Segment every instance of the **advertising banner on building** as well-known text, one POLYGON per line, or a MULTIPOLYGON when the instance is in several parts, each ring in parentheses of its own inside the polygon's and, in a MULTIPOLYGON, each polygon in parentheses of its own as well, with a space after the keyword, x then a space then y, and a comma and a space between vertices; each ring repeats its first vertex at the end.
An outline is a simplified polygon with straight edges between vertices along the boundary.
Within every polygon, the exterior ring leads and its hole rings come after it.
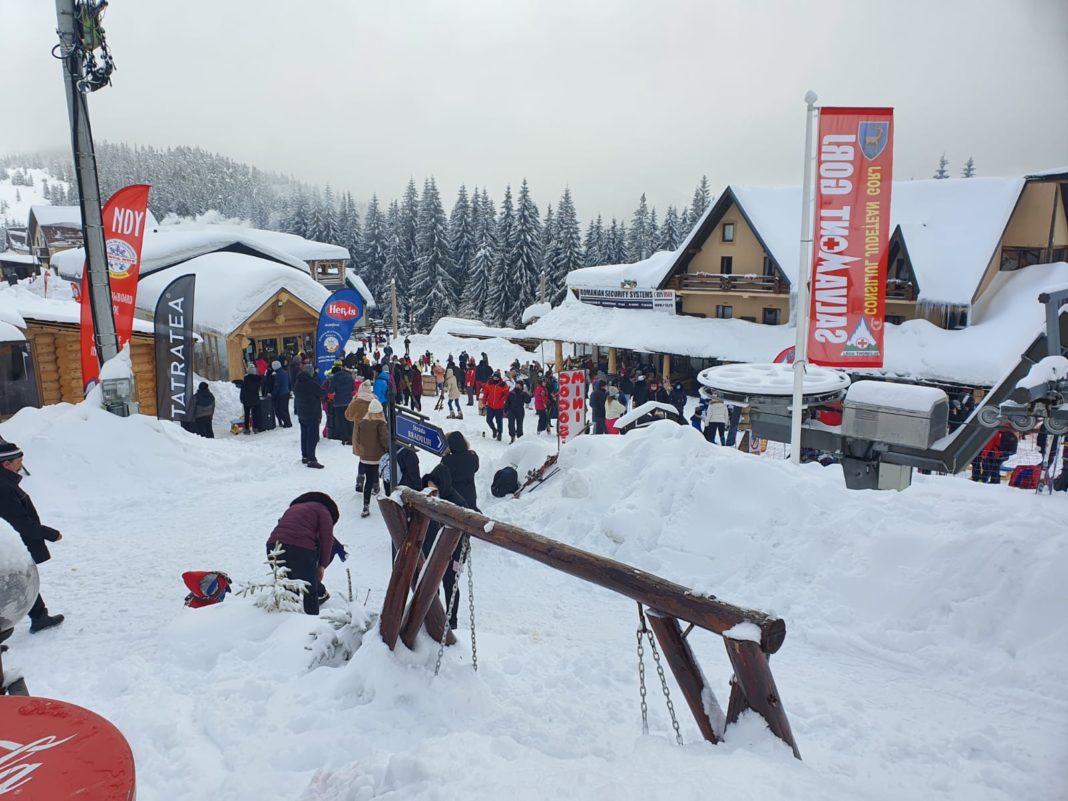
POLYGON ((353 328, 365 315, 365 301, 358 291, 350 288, 344 288, 336 291, 325 301, 319 316, 316 338, 316 363, 320 382, 324 380, 327 373, 336 360, 343 358, 345 344, 349 339, 353 328))
POLYGON ((179 422, 191 419, 193 391, 194 347, 193 326, 195 275, 189 274, 178 277, 168 285, 158 299, 154 312, 157 418, 179 422))
POLYGON ((580 434, 585 427, 587 418, 585 396, 586 379, 585 372, 581 370, 559 372, 558 376, 559 384, 558 407, 558 433, 561 444, 566 443, 580 434))
POLYGON ((821 108, 820 113, 815 190, 813 252, 807 357, 810 363, 835 367, 881 367, 884 359, 884 317, 892 177, 893 110, 888 108, 821 108))
MULTIPOLYGON (((106 202, 102 213, 112 308, 119 350, 129 341, 132 333, 138 279, 150 187, 142 184, 126 186, 118 191, 106 202)), ((99 362, 95 345, 95 334, 88 288, 88 268, 83 264, 80 292, 81 358, 83 391, 99 379, 99 362)))
POLYGON ((592 305, 619 308, 647 309, 672 314, 676 314, 676 294, 674 290, 645 290, 625 288, 614 289, 598 288, 578 288, 577 294, 580 301, 592 305))

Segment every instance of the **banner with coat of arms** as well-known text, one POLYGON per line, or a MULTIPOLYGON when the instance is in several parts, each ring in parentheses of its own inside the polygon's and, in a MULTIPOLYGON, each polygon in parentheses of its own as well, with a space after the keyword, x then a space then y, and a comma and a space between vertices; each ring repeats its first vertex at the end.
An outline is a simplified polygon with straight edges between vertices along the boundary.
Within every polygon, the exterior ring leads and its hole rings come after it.
POLYGON ((884 323, 892 174, 893 110, 888 108, 822 108, 820 112, 815 199, 815 212, 807 357, 810 363, 835 367, 882 367, 884 356, 884 323))
MULTIPOLYGON (((150 186, 139 184, 125 187, 117 191, 106 203, 102 213, 112 309, 119 350, 129 341, 132 334, 136 297, 150 186)), ((100 366, 95 344, 95 332, 88 288, 88 266, 83 265, 81 284, 78 296, 80 303, 81 359, 83 391, 98 381, 100 366)))

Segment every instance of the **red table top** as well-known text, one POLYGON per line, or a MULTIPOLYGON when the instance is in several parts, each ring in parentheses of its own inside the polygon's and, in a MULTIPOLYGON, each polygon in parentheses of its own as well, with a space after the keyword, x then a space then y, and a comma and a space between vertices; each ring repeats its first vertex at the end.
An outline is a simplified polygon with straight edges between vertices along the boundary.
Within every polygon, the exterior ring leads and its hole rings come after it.
POLYGON ((135 797, 135 769, 130 747, 118 729, 105 719, 83 708, 63 702, 44 698, 0 696, 0 798, 21 801, 132 801, 135 797))

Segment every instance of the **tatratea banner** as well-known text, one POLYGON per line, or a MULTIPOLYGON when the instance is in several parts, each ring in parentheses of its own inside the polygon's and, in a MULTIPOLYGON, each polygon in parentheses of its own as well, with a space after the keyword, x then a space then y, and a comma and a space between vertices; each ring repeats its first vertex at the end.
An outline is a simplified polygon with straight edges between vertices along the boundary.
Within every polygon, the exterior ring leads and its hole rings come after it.
POLYGON ((586 425, 586 406, 585 391, 586 381, 585 372, 581 370, 559 372, 558 378, 559 382, 558 405, 558 435, 561 443, 566 443, 580 434, 586 425))
MULTIPOLYGON (((119 349, 130 340, 132 331, 136 296, 150 185, 131 185, 118 190, 106 203, 102 212, 112 307, 119 349)), ((96 382, 99 376, 99 361, 95 345, 95 334, 88 288, 88 270, 84 264, 80 291, 81 359, 83 389, 96 382)))
POLYGON ((336 360, 344 357, 344 346, 351 334, 353 327, 362 319, 365 312, 365 303, 363 298, 355 289, 343 288, 334 292, 323 305, 318 322, 316 340, 316 362, 320 381, 324 380, 326 374, 336 360))
POLYGON ((810 363, 836 367, 879 367, 883 365, 885 292, 892 177, 893 109, 884 108, 823 108, 820 112, 815 203, 814 245, 807 357, 810 363))
POLYGON ((182 421, 190 418, 193 393, 193 357, 194 351, 193 326, 195 275, 189 274, 178 277, 167 286, 157 302, 154 319, 157 403, 157 418, 165 420, 182 421))

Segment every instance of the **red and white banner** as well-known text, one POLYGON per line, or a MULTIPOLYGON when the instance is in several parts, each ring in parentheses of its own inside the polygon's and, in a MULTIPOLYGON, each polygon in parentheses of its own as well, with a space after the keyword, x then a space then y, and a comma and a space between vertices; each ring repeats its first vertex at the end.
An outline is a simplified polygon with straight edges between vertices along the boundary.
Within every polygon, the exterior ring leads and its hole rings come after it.
POLYGON ((586 405, 585 398, 586 376, 583 370, 561 371, 558 376, 559 383, 558 404, 558 432, 561 443, 566 443, 582 432, 586 425, 586 405))
MULTIPOLYGON (((129 341, 132 332, 138 279, 150 187, 146 185, 131 185, 118 190, 105 204, 102 215, 113 313, 119 349, 129 341)), ((99 375, 99 362, 95 345, 95 334, 89 295, 87 268, 84 264, 80 289, 81 359, 83 390, 97 382, 99 375)))
POLYGON ((892 175, 893 110, 888 108, 822 108, 820 114, 815 203, 814 245, 807 355, 809 363, 836 367, 881 367, 884 359, 884 318, 892 175))

